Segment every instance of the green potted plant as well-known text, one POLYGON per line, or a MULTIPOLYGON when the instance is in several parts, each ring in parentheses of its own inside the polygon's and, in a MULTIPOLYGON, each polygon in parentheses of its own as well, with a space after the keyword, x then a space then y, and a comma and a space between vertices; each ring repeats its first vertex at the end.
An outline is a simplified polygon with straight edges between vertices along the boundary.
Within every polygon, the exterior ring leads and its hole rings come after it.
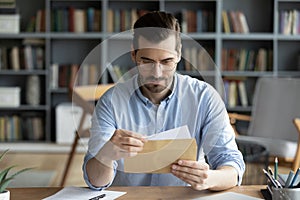
MULTIPOLYGON (((11 166, 10 166, 2 170, 1 168, 0 171, 0 200, 9 200, 10 198, 10 193, 7 189, 7 187, 12 180, 19 174, 31 169, 32 168, 25 168, 16 172, 9 174, 9 173, 12 169, 16 167, 15 165, 11 166)), ((0 163, 4 156, 9 150, 5 150, 0 156, 0 163)))

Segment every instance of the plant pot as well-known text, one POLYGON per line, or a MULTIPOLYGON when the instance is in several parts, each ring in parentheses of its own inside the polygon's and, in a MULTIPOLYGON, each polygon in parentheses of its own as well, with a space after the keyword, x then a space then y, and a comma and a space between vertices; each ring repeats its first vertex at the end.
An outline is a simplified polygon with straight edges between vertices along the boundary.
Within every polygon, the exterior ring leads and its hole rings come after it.
POLYGON ((10 191, 6 190, 4 192, 0 193, 0 200, 10 200, 10 191))

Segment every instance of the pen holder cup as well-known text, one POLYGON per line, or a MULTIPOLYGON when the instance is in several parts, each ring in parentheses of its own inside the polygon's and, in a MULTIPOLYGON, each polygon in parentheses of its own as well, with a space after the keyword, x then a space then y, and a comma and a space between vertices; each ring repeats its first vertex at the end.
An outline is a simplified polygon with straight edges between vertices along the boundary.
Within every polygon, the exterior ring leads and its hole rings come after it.
POLYGON ((272 187, 272 200, 293 200, 300 199, 300 188, 276 188, 272 187))

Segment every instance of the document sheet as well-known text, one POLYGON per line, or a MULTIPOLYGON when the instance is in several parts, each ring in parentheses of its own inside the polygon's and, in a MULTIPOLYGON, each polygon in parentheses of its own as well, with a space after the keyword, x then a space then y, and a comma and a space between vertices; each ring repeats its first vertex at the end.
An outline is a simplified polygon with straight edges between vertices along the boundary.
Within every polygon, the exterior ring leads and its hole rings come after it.
POLYGON ((114 191, 110 191, 106 190, 98 191, 92 190, 88 188, 85 188, 70 186, 64 188, 53 195, 43 199, 44 200, 88 200, 92 198, 100 195, 105 194, 105 196, 100 200, 110 200, 115 199, 125 194, 126 194, 126 192, 114 191))
POLYGON ((258 198, 246 195, 233 192, 225 192, 223 193, 209 196, 201 197, 194 199, 195 200, 261 200, 261 198, 258 198))

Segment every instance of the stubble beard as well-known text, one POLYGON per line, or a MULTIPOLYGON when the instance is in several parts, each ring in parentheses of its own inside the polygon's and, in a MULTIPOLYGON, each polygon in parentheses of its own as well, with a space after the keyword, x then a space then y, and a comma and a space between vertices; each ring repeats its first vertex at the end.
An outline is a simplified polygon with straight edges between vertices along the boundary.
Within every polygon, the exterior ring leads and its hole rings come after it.
POLYGON ((145 87, 146 89, 152 93, 160 93, 164 91, 170 84, 167 78, 159 78, 149 77, 145 79, 142 76, 141 79, 141 86, 145 87), (152 83, 150 82, 160 82, 158 83, 152 83))

